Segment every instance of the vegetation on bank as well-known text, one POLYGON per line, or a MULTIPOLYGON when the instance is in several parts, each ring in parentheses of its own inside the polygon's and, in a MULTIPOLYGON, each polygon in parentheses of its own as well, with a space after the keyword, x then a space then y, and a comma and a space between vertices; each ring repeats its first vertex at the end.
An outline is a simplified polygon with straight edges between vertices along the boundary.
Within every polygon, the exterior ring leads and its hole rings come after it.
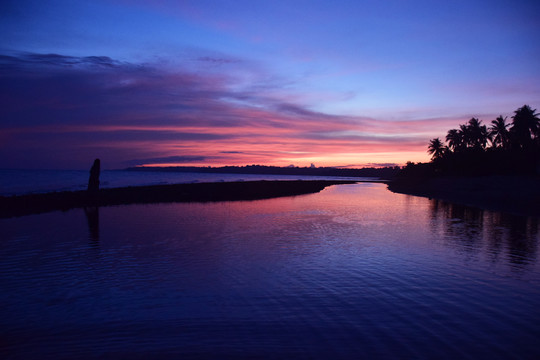
POLYGON ((492 121, 488 128, 477 118, 473 117, 466 124, 462 124, 456 129, 452 129, 447 132, 444 142, 439 138, 431 139, 428 146, 428 153, 432 155, 431 162, 427 163, 410 163, 400 172, 399 177, 409 178, 414 177, 455 176, 519 175, 536 175, 540 173, 540 123, 539 114, 527 104, 516 110, 510 121, 501 115, 492 121))
POLYGON ((444 143, 439 137, 429 141, 428 151, 432 156, 430 163, 408 163, 388 186, 391 191, 401 193, 427 197, 465 205, 529 216, 540 216, 540 189, 538 178, 540 171, 540 120, 536 111, 525 105, 515 111, 509 123, 506 117, 500 116, 492 121, 490 126, 483 125, 481 120, 474 118, 454 129, 448 130, 444 143))

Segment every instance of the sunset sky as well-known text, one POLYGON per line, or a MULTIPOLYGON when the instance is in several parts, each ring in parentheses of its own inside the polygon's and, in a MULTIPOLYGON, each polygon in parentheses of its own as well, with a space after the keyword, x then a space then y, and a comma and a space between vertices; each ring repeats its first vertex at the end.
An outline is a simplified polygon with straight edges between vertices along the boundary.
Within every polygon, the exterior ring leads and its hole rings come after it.
POLYGON ((372 0, 338 1, 263 1, 251 0, 211 1, 135 0, 49 1, 3 0, 0 9, 0 168, 87 169, 98 156, 104 168, 114 169, 137 165, 166 164, 211 166, 260 164, 286 166, 376 166, 428 160, 427 142, 475 116, 488 124, 499 115, 509 116, 524 103, 540 109, 540 2, 515 0, 397 1, 372 0))

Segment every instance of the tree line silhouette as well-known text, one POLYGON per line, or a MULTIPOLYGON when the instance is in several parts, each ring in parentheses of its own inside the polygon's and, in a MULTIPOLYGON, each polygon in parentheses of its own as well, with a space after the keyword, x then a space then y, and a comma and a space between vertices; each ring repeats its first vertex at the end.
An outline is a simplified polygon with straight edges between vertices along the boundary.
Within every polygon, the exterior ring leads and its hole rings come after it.
POLYGON ((447 132, 444 142, 439 138, 430 139, 427 152, 432 155, 431 162, 414 164, 409 162, 400 175, 426 176, 441 175, 507 175, 516 174, 527 175, 538 174, 540 170, 540 121, 538 113, 528 105, 524 105, 516 110, 511 118, 511 122, 507 122, 508 118, 501 115, 491 122, 489 128, 477 118, 473 117, 466 124, 462 124, 456 129, 452 129, 447 132))

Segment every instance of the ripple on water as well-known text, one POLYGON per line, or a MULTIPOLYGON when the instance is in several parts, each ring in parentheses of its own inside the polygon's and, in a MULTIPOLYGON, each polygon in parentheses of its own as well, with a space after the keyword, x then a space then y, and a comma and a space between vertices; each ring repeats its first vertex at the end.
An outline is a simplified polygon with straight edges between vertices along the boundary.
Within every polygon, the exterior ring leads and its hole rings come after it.
POLYGON ((538 224, 531 220, 517 221, 489 213, 478 216, 439 206, 435 209, 429 200, 388 193, 383 186, 354 185, 327 189, 319 194, 251 202, 110 207, 99 209, 98 227, 81 211, 47 214, 0 221, 3 234, 0 251, 1 354, 8 358, 85 358, 205 357, 326 358, 405 358, 428 359, 533 357, 538 354, 537 340, 540 303, 539 270, 537 259, 538 224))

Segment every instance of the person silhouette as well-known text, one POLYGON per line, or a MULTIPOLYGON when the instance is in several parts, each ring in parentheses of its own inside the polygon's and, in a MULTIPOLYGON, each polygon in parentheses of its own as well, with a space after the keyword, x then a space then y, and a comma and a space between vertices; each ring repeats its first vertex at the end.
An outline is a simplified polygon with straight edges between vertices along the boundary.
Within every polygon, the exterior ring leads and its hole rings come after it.
POLYGON ((93 164, 90 170, 90 174, 88 184, 88 192, 89 192, 93 193, 98 191, 100 183, 99 179, 100 173, 100 159, 95 159, 93 164))

